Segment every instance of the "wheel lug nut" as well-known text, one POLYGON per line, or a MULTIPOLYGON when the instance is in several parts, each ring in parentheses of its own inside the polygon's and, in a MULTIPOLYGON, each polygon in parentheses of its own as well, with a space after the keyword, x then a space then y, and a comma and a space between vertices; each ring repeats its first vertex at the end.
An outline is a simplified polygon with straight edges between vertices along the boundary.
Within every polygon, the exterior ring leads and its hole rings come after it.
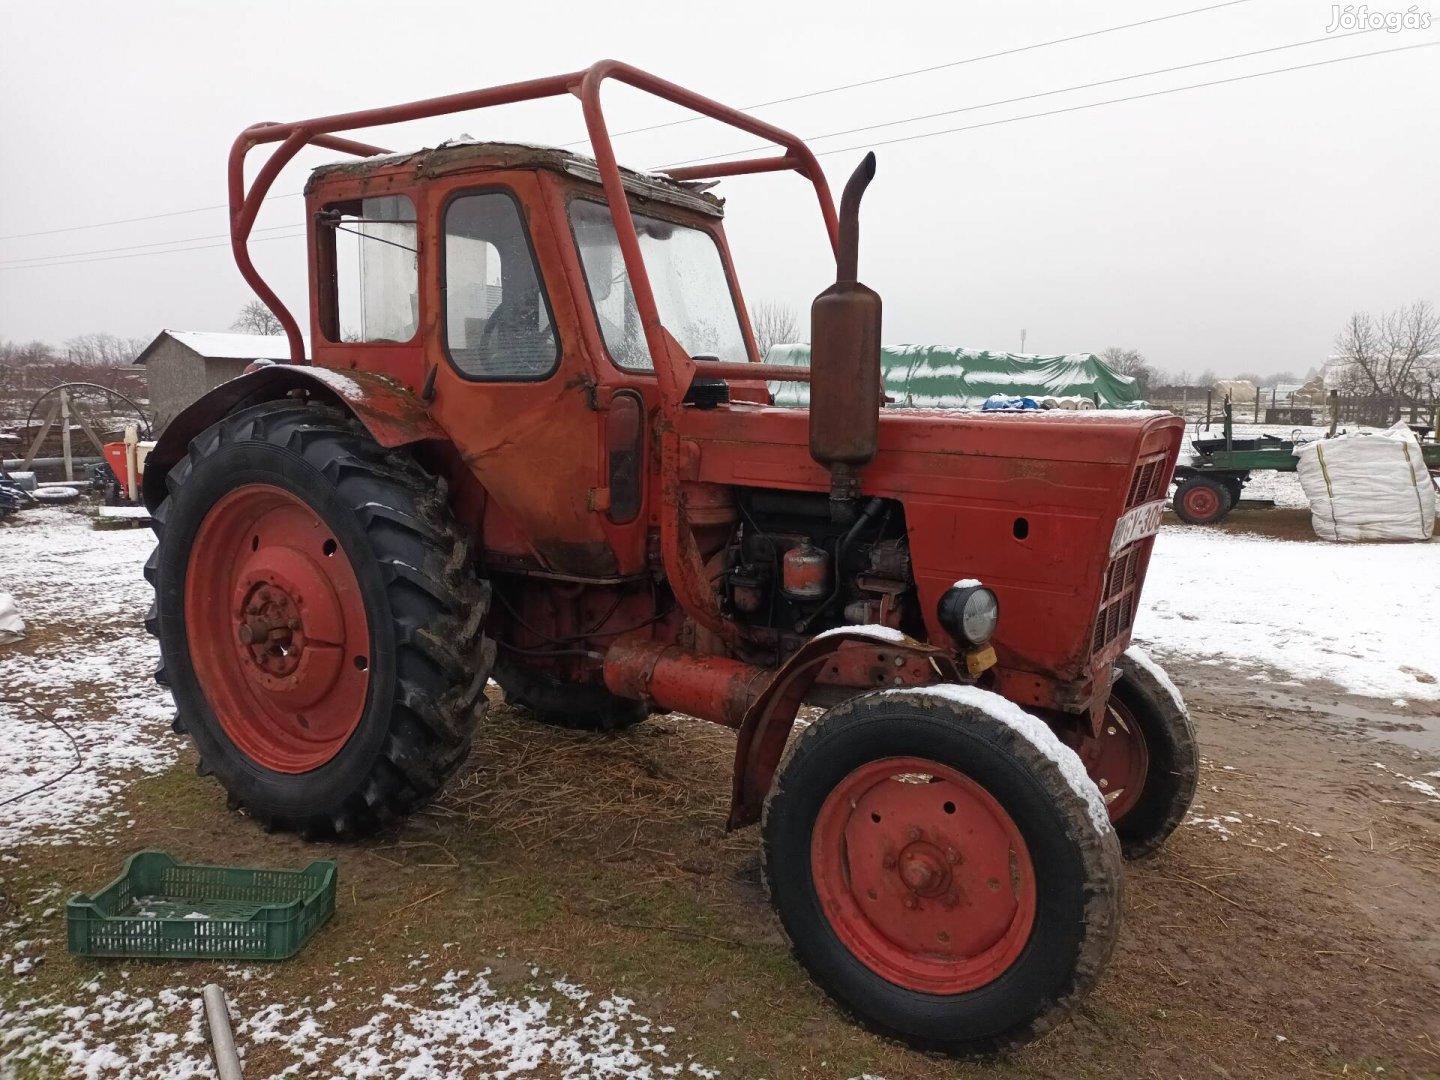
POLYGON ((916 827, 912 827, 908 833, 908 839, 911 841, 918 841, 921 837, 921 831, 916 827))
POLYGON ((913 895, 907 895, 904 902, 906 908, 912 910, 917 909, 919 902, 917 897, 913 895))
POLYGON ((959 864, 962 860, 962 855, 956 850, 952 848, 947 849, 947 856, 948 862, 953 865, 959 864))

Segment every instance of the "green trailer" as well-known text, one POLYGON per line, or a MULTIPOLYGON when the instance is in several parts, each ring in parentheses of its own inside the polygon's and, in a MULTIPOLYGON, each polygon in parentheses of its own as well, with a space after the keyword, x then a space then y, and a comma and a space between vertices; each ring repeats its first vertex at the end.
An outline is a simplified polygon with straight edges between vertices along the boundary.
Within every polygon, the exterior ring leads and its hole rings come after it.
MULTIPOLYGON (((1178 518, 1189 524, 1204 525, 1221 521, 1240 500, 1244 486, 1255 471, 1296 472, 1298 462, 1294 454, 1297 441, 1267 434, 1235 438, 1231 403, 1227 398, 1222 411, 1222 437, 1196 438, 1190 442, 1195 455, 1191 462, 1178 464, 1173 475, 1177 486, 1171 504, 1178 518)), ((1424 438, 1429 428, 1419 431, 1423 460, 1432 475, 1440 472, 1440 443, 1424 438)))

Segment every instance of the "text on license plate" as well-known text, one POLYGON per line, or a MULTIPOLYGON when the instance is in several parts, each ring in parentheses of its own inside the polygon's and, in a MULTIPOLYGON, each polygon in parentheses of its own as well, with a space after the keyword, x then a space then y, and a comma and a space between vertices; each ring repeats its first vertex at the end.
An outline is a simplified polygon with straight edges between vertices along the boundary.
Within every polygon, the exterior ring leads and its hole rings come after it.
POLYGON ((1113 533, 1109 552, 1112 557, 1125 547, 1136 541, 1157 533, 1161 523, 1163 512, 1163 501, 1156 501, 1133 508, 1118 519, 1113 533))

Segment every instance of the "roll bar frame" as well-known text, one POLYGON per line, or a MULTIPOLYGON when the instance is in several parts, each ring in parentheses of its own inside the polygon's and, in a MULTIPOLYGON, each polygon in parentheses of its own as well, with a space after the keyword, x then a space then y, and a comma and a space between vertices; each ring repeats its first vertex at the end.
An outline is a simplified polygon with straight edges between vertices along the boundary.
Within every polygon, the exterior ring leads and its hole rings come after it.
MULTIPOLYGON (((232 252, 241 275, 281 323, 290 344, 290 364, 309 364, 298 322, 253 265, 247 244, 258 213, 280 171, 306 146, 317 146, 367 158, 392 153, 381 147, 341 137, 335 133, 568 94, 578 96, 626 268, 667 411, 678 407, 699 367, 664 328, 648 276, 600 98, 603 83, 612 79, 781 146, 780 155, 673 168, 667 174, 675 180, 692 180, 794 170, 813 184, 832 250, 838 252, 838 220, 828 183, 813 153, 798 136, 618 60, 601 60, 585 70, 383 107, 285 123, 262 122, 246 128, 233 143, 228 160, 228 187, 232 252), (279 143, 246 189, 245 162, 250 150, 264 143, 279 143)), ((809 381, 809 369, 765 364, 703 361, 705 376, 757 380, 809 381)))

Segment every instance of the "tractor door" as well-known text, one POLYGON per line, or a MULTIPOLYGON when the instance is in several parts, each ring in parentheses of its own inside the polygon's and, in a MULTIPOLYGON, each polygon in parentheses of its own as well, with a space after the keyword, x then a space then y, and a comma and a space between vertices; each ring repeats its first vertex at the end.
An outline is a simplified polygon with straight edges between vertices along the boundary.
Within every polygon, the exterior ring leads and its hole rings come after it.
POLYGON ((602 425, 592 367, 587 358, 567 265, 568 239, 547 228, 543 182, 533 173, 515 173, 480 186, 461 184, 432 192, 436 255, 431 261, 439 301, 426 361, 436 367, 434 413, 487 493, 484 534, 487 557, 589 579, 614 577, 635 561, 634 553, 618 552, 607 534, 596 492, 601 491, 602 425))

